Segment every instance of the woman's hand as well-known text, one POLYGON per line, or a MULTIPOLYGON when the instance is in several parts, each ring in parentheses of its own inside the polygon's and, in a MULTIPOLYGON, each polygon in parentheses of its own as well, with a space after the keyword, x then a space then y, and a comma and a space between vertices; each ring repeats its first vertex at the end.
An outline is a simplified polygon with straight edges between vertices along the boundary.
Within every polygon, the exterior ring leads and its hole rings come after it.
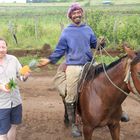
POLYGON ((20 75, 18 78, 22 81, 26 81, 31 74, 30 72, 26 72, 24 75, 20 75))
POLYGON ((43 59, 40 59, 37 65, 39 67, 45 66, 46 65, 50 63, 50 60, 46 58, 41 58, 43 59))
POLYGON ((31 71, 30 67, 27 65, 26 65, 22 67, 19 72, 20 74, 19 79, 22 81, 26 81, 30 75, 31 71))
POLYGON ((2 84, 0 84, 0 91, 2 91, 8 93, 10 92, 10 89, 6 88, 6 85, 2 84))
POLYGON ((30 72, 26 72, 23 76, 23 81, 26 81, 30 75, 30 72))

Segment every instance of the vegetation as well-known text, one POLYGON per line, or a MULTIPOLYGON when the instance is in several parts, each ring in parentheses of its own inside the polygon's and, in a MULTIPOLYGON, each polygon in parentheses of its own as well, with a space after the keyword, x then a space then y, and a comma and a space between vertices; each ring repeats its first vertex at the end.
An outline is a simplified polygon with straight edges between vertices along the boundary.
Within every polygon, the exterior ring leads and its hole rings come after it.
MULTIPOLYGON (((34 49, 41 48, 45 43, 50 44, 51 47, 54 48, 58 41, 62 30, 70 22, 66 17, 66 12, 70 3, 53 3, 54 6, 51 5, 51 3, 43 4, 44 3, 36 4, 31 3, 25 4, 11 4, 7 5, 2 3, 0 10, 1 21, 0 36, 5 37, 9 45, 9 49, 34 49)), ((85 22, 89 24, 93 29, 97 37, 104 35, 107 39, 107 47, 115 48, 119 46, 123 41, 126 41, 138 50, 140 47, 140 29, 139 31, 140 23, 140 5, 137 0, 133 0, 133 3, 134 4, 129 5, 132 1, 127 0, 128 5, 122 5, 123 2, 127 2, 124 0, 121 1, 117 0, 112 0, 113 5, 104 5, 102 0, 90 1, 91 5, 88 5, 87 1, 84 0, 79 2, 84 6, 85 12, 85 22)), ((22 60, 26 63, 26 60, 22 60)))
MULTIPOLYGON (((67 7, 40 7, 30 7, 22 7, 19 13, 18 7, 10 7, 1 9, 0 13, 1 19, 1 23, 0 36, 4 36, 8 41, 10 45, 10 49, 18 48, 19 49, 23 48, 28 49, 41 48, 45 42, 46 43, 50 44, 53 49, 58 41, 62 29, 70 22, 66 17, 66 13, 67 7), (15 40, 14 35, 16 35, 18 44, 17 45, 15 40)), ((107 38, 109 47, 113 47, 118 45, 123 41, 128 41, 132 46, 139 47, 140 42, 139 38, 140 36, 140 32, 138 28, 140 25, 140 10, 139 6, 123 6, 120 11, 120 6, 108 6, 104 7, 102 6, 90 7, 85 7, 86 13, 85 17, 88 24, 92 27, 94 31, 97 36, 103 35, 107 38)))
POLYGON ((97 36, 102 36, 102 35, 106 37, 108 45, 108 47, 112 47, 111 48, 119 46, 123 41, 127 42, 134 47, 140 47, 139 45, 140 43, 139 39, 140 35, 140 31, 138 29, 139 24, 140 26, 140 21, 139 14, 132 14, 125 13, 126 11, 125 12, 121 11, 119 15, 114 11, 113 15, 109 12, 111 11, 105 11, 103 12, 105 13, 101 14, 103 11, 97 11, 95 12, 89 11, 87 20, 90 25, 96 32, 97 36))
POLYGON ((96 60, 98 63, 102 63, 109 64, 114 61, 120 58, 118 56, 114 57, 102 55, 103 56, 99 55, 97 57, 96 55, 96 60))
POLYGON ((9 90, 14 90, 15 89, 17 85, 15 81, 13 80, 15 79, 10 79, 10 80, 5 86, 6 89, 9 90))
POLYGON ((32 57, 34 56, 27 56, 25 57, 19 57, 19 61, 21 62, 23 66, 28 65, 29 65, 29 63, 33 60, 38 60, 40 58, 36 56, 32 57))

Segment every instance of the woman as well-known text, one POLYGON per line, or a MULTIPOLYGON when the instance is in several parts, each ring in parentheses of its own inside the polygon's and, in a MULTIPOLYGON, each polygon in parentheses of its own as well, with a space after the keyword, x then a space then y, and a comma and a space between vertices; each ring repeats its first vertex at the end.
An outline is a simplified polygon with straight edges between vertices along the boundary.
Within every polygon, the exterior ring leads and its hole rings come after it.
POLYGON ((16 85, 12 89, 6 88, 6 84, 10 82, 11 79, 15 84, 16 84, 17 77, 21 78, 19 79, 25 81, 28 77, 29 76, 29 72, 28 72, 24 75, 20 76, 20 71, 22 67, 18 60, 15 56, 7 54, 7 44, 5 40, 1 38, 0 39, 0 140, 15 140, 16 138, 16 131, 17 125, 21 123, 22 119, 22 102, 18 86, 16 85))

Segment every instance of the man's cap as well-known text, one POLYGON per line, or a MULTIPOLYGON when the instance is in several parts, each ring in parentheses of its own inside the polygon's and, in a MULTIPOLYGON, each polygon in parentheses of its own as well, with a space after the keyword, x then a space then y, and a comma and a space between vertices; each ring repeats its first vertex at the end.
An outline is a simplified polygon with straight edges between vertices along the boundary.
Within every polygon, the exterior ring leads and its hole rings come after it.
POLYGON ((71 13, 76 10, 81 10, 82 14, 83 12, 83 8, 77 3, 73 3, 69 8, 67 13, 67 17, 70 18, 71 18, 71 13))

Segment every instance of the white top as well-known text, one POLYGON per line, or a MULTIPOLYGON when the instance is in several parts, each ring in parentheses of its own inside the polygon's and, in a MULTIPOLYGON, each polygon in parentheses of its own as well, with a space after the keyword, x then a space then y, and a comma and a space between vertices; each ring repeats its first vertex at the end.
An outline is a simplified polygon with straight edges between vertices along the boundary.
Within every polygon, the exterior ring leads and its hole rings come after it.
MULTIPOLYGON (((5 58, 4 59, 4 63, 2 64, 0 64, 0 84, 5 84, 9 82, 11 80, 9 79, 14 79, 17 83, 17 78, 19 74, 19 71, 22 67, 18 60, 15 56, 6 54, 5 58)), ((2 109, 14 107, 22 103, 21 97, 20 95, 19 88, 17 85, 16 88, 11 91, 10 93, 6 93, 2 91, 0 91, 0 109, 2 109)))

